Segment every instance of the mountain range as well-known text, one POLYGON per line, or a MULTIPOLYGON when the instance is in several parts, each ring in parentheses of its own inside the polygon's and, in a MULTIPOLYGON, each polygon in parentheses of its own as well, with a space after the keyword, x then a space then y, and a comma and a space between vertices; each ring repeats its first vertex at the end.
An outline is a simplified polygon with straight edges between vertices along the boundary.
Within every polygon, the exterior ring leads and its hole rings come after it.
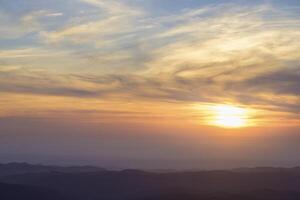
POLYGON ((242 168, 230 170, 195 171, 169 172, 152 172, 131 169, 115 171, 109 170, 99 167, 86 166, 72 167, 65 167, 38 165, 32 165, 24 163, 0 164, 0 200, 17 200, 21 199, 36 200, 122 200, 267 200, 300 200, 300 168, 276 168, 270 167, 248 168, 242 168))

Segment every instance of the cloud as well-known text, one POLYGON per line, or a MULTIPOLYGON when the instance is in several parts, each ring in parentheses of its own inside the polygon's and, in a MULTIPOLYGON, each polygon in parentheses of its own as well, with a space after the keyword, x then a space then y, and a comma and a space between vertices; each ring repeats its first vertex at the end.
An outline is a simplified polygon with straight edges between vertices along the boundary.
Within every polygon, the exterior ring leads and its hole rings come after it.
POLYGON ((174 106, 181 105, 216 103, 229 102, 248 105, 264 110, 275 110, 289 114, 298 114, 298 110, 293 109, 299 104, 299 83, 300 35, 299 20, 296 14, 291 14, 292 10, 281 10, 270 5, 252 6, 245 6, 233 4, 225 4, 186 10, 176 13, 159 16, 152 16, 141 8, 129 6, 124 1, 90 0, 82 0, 75 3, 87 6, 80 15, 71 15, 40 10, 35 12, 31 12, 21 18, 24 23, 36 28, 40 26, 40 19, 44 17, 57 19, 62 15, 67 18, 63 23, 45 30, 39 31, 39 47, 34 47, 0 51, 0 59, 7 63, 0 66, 0 91, 7 93, 78 98, 89 100, 100 98, 108 102, 112 98, 117 98, 125 101, 129 99, 142 102, 172 102, 174 106), (21 66, 17 70, 12 66, 21 66), (276 96, 283 98, 285 103, 276 96))
POLYGON ((55 12, 57 13, 48 13, 44 16, 51 17, 56 17, 63 16, 63 13, 59 12, 55 12))
POLYGON ((10 58, 16 59, 30 57, 34 58, 39 57, 46 57, 54 54, 58 54, 62 52, 54 52, 48 51, 44 49, 38 48, 22 48, 24 49, 20 49, 4 50, 0 51, 0 58, 3 59, 12 59, 10 58))
POLYGON ((300 90, 299 86, 300 82, 300 68, 299 63, 295 65, 297 66, 288 67, 284 67, 283 69, 276 70, 272 72, 260 75, 248 80, 241 84, 246 84, 247 88, 255 90, 258 89, 261 91, 265 91, 274 93, 278 95, 293 95, 297 96, 300 95, 300 90), (259 88, 256 86, 259 85, 259 88))
MULTIPOLYGON (((93 43, 100 44, 104 40, 110 40, 111 37, 122 37, 121 34, 128 34, 136 30, 135 24, 135 20, 143 15, 142 11, 136 8, 130 7, 124 4, 119 1, 86 0, 82 0, 78 2, 80 2, 91 5, 99 9, 99 14, 93 17, 95 19, 86 21, 81 19, 78 23, 73 23, 65 25, 65 27, 59 30, 51 31, 43 31, 40 35, 43 41, 47 43, 69 42, 74 43, 80 44, 85 43, 93 43)), ((89 13, 88 10, 83 18, 89 18, 89 13)))
POLYGON ((63 15, 63 13, 56 12, 52 12, 48 10, 38 10, 36 11, 32 11, 17 17, 10 13, 2 11, 0 11, 0 25, 1 23, 0 31, 1 37, 4 38, 10 39, 21 38, 27 34, 32 33, 39 32, 45 29, 46 24, 48 23, 41 23, 41 20, 45 18, 54 17, 59 17, 63 15))
POLYGON ((210 16, 200 16, 190 19, 184 21, 171 27, 157 35, 158 39, 162 37, 168 43, 154 51, 157 61, 153 60, 149 65, 152 71, 156 71, 169 73, 178 69, 185 65, 195 65, 203 74, 207 74, 207 70, 215 71, 215 74, 231 69, 240 67, 239 65, 256 65, 258 69, 263 62, 273 65, 276 63, 269 63, 281 59, 299 59, 299 54, 296 52, 299 46, 296 42, 299 36, 299 29, 297 25, 297 20, 295 20, 286 27, 286 23, 281 19, 278 23, 277 19, 267 19, 266 16, 271 15, 275 12, 272 7, 248 7, 236 9, 236 7, 231 8, 211 9, 210 16), (201 66, 211 65, 213 63, 219 63, 220 68, 216 69, 213 67, 202 70, 201 66))
POLYGON ((111 15, 123 15, 129 16, 134 15, 141 14, 141 12, 139 9, 128 6, 120 1, 114 0, 79 0, 82 2, 90 4, 99 8, 103 10, 107 13, 111 15))

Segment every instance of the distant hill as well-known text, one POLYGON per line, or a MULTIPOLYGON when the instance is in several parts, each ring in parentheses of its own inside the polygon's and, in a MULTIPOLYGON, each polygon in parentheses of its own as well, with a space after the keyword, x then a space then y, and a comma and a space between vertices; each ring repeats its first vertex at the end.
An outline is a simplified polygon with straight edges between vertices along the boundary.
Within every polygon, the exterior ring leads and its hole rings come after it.
POLYGON ((58 172, 72 173, 87 172, 93 172, 102 171, 106 169, 100 167, 86 166, 73 166, 69 167, 53 166, 40 165, 36 165, 25 163, 9 163, 7 164, 0 164, 0 177, 3 176, 19 174, 34 173, 58 172))
MULTIPOLYGON (((205 171, 193 172, 171 172, 161 173, 147 172, 140 170, 133 170, 111 171, 107 170, 91 171, 75 171, 77 172, 51 170, 51 171, 36 173, 15 174, 0 177, 0 181, 10 186, 17 186, 16 190, 20 187, 28 187, 40 194, 45 194, 49 191, 54 191, 53 194, 67 197, 73 200, 300 200, 300 172, 299 168, 280 168, 264 167, 262 168, 244 168, 232 170, 205 171)), ((7 190, 1 190, 1 184, 0 186, 0 200, 7 200, 1 198, 1 193, 7 190)), ((30 200, 39 200, 44 198, 30 198, 30 200)), ((60 198, 52 198, 55 200, 60 198)), ((16 200, 7 198, 9 200, 16 200)))
POLYGON ((300 172, 300 167, 287 168, 279 167, 256 167, 254 168, 238 168, 231 170, 234 172, 238 172, 249 173, 253 172, 255 173, 260 172, 264 173, 273 172, 271 173, 276 172, 300 172))

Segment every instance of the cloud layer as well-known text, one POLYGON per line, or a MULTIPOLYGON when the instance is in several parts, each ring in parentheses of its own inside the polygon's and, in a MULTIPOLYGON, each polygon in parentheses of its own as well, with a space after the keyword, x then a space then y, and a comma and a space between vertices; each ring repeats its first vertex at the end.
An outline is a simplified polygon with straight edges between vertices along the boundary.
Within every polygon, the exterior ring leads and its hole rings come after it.
MULTIPOLYGON (((58 97, 60 105, 67 105, 71 100, 81 102, 71 107, 57 106, 56 112, 81 113, 88 112, 93 108, 106 116, 107 112, 103 111, 103 107, 94 107, 94 101, 109 105, 106 110, 113 116, 125 118, 134 113, 135 119, 145 116, 160 116, 172 118, 174 113, 183 118, 202 118, 205 112, 196 113, 189 108, 194 105, 204 106, 212 104, 232 103, 259 110, 265 111, 265 116, 257 116, 257 118, 283 119, 294 120, 299 119, 300 85, 300 20, 297 8, 283 9, 268 4, 256 5, 223 4, 203 6, 199 8, 184 9, 179 12, 167 12, 162 15, 157 15, 131 2, 116 0, 66 0, 62 6, 30 7, 29 11, 15 10, 18 14, 10 13, 4 9, 0 10, 2 42, 6 43, 0 50, 0 98, 8 100, 3 103, 2 116, 21 115, 34 108, 31 117, 40 112, 50 116, 53 109, 35 102, 33 97, 46 98, 54 104, 58 97), (19 94, 28 99, 21 112, 16 108, 22 104, 16 102, 19 94), (171 113, 163 115, 159 104, 166 106, 171 113), (136 115, 136 109, 154 106, 150 109, 136 115), (135 102, 136 107, 126 105, 128 101, 135 102), (64 4, 73 6, 69 10, 64 4), (124 112, 130 114, 124 116, 124 112)), ((4 2, 7 7, 14 9, 12 3, 4 2)))

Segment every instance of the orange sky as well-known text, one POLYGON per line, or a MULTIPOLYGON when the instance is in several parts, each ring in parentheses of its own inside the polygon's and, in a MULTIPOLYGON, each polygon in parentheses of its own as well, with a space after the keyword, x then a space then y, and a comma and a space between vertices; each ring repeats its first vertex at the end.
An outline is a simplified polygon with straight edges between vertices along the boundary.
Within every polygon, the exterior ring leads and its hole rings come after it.
MULTIPOLYGON (((3 137, 8 139, 0 144, 3 155, 13 154, 17 155, 24 150, 10 147, 18 144, 26 149, 30 142, 38 143, 36 137, 47 143, 46 137, 51 141, 52 134, 59 138, 67 138, 67 134, 73 134, 75 144, 81 148, 70 150, 69 154, 74 155, 82 153, 83 158, 91 152, 97 152, 97 140, 109 140, 100 156, 117 155, 115 148, 125 140, 123 157, 141 158, 143 154, 136 153, 129 147, 140 141, 132 137, 118 136, 110 140, 110 134, 117 135, 124 129, 127 135, 132 131, 143 135, 145 131, 164 138, 171 133, 169 140, 187 140, 191 146, 191 150, 185 150, 189 145, 167 141, 157 144, 158 149, 170 151, 178 145, 183 159, 197 158, 197 153, 212 154, 215 160, 229 159, 228 155, 234 153, 233 146, 253 158, 262 159, 250 146, 257 145, 260 152, 265 151, 259 135, 269 138, 268 133, 279 139, 282 132, 287 134, 283 145, 287 150, 282 149, 276 139, 274 143, 270 142, 270 155, 277 155, 284 160, 286 155, 297 150, 294 143, 300 124, 300 28, 299 5, 293 1, 288 1, 284 5, 275 1, 248 2, 240 1, 217 1, 213 4, 209 1, 172 2, 168 0, 164 3, 153 0, 138 1, 134 0, 63 0, 43 1, 33 0, 27 4, 17 1, 0 1, 0 121, 3 137), (189 137, 194 137, 206 140, 205 147, 198 149, 198 144, 189 137), (98 132, 100 136, 89 136, 87 124, 93 134, 98 132), (219 149, 228 151, 224 155, 217 153, 219 149), (95 139, 85 143, 85 137, 95 139), (83 147, 90 142, 93 147, 83 147), (38 131, 46 134, 36 135, 38 131), (222 140, 226 141, 222 149, 222 140), (209 148, 210 144, 217 149, 209 148), (103 131, 101 125, 107 127, 103 131)), ((149 135, 141 138, 141 143, 150 146, 150 150, 145 150, 145 156, 168 158, 167 153, 160 154, 155 150, 156 144, 150 145, 146 139, 149 135)), ((51 153, 51 145, 44 152, 42 146, 34 145, 26 154, 31 155, 37 152, 51 153)), ((62 150, 53 154, 68 152, 60 143, 57 148, 62 150)), ((240 160, 243 156, 239 154, 236 159, 240 160)))

